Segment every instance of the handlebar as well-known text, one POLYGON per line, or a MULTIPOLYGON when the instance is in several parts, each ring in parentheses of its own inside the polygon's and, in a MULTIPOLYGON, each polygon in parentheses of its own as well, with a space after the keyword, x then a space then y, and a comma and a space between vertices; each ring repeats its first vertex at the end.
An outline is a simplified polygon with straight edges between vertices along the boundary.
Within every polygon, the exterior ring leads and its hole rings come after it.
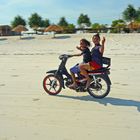
POLYGON ((59 58, 61 61, 64 57, 66 59, 72 57, 73 57, 73 55, 63 54, 59 56, 59 58))

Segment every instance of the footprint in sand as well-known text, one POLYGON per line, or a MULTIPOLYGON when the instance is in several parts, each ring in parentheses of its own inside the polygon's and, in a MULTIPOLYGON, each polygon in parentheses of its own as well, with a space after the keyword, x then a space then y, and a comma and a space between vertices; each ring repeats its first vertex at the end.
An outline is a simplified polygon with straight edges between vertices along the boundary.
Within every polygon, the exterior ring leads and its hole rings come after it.
POLYGON ((118 82, 114 82, 114 84, 119 85, 121 84, 118 82))
POLYGON ((128 86, 128 84, 122 84, 118 82, 114 82, 114 84, 124 86, 128 86))
POLYGON ((19 77, 19 75, 11 75, 11 77, 19 77))
POLYGON ((128 86, 128 84, 120 84, 123 86, 128 86))
POLYGON ((39 101, 41 99, 37 98, 34 98, 33 101, 39 101))
POLYGON ((5 84, 0 84, 0 88, 1 87, 5 86, 5 84))

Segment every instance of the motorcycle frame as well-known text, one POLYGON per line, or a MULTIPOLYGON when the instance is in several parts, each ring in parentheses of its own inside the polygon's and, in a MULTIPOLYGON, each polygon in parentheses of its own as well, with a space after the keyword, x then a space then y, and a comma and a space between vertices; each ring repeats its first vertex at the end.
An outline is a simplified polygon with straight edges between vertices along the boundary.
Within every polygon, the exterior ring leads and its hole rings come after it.
POLYGON ((57 70, 51 70, 46 72, 48 73, 52 73, 56 76, 58 76, 61 82, 63 88, 65 88, 64 81, 64 76, 66 76, 66 78, 71 80, 71 76, 68 72, 66 67, 66 63, 68 58, 63 58, 57 70))
MULTIPOLYGON (((68 72, 66 67, 66 63, 68 58, 65 58, 61 59, 61 62, 57 70, 51 70, 46 72, 48 73, 52 73, 57 77, 59 78, 63 88, 65 89, 64 81, 64 79, 65 81, 64 76, 66 76, 66 79, 70 79, 71 80, 72 79, 70 74, 68 72)), ((104 73, 100 72, 98 73, 94 73, 88 74, 93 77, 94 82, 97 83, 96 81, 96 77, 99 75, 105 78, 109 85, 111 85, 111 82, 107 72, 102 72, 104 73)))

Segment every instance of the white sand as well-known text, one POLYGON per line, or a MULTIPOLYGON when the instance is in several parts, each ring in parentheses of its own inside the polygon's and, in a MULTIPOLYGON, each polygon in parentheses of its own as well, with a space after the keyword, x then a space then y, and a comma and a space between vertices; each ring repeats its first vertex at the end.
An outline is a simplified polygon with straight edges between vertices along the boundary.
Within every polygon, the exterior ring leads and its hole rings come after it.
MULTIPOLYGON (((125 140, 140 140, 140 73, 140 34, 101 34, 106 37, 106 41, 105 56, 112 57, 112 64, 110 77, 112 82, 112 88, 110 93, 106 98, 99 100, 93 98, 86 93, 77 93, 72 90, 66 89, 61 91, 61 93, 57 96, 50 96, 43 91, 42 81, 46 74, 46 71, 56 69, 60 62, 58 58, 59 54, 68 53, 74 53, 78 52, 75 47, 81 38, 85 38, 91 40, 92 34, 78 34, 73 35, 56 35, 57 38, 53 39, 49 36, 33 36, 36 38, 30 39, 24 39, 20 40, 19 37, 0 37, 0 116, 0 140, 94 140, 116 140, 120 139, 125 140)), ((81 58, 73 58, 68 61, 68 68, 79 62, 81 58)))

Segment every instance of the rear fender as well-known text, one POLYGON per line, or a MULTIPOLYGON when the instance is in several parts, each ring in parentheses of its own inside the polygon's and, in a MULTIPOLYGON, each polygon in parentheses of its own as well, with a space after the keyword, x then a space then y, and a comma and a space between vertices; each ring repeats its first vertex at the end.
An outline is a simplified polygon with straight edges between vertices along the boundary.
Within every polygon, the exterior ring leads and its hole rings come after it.
POLYGON ((109 85, 111 85, 111 81, 108 75, 109 74, 103 74, 102 76, 105 78, 109 85))

